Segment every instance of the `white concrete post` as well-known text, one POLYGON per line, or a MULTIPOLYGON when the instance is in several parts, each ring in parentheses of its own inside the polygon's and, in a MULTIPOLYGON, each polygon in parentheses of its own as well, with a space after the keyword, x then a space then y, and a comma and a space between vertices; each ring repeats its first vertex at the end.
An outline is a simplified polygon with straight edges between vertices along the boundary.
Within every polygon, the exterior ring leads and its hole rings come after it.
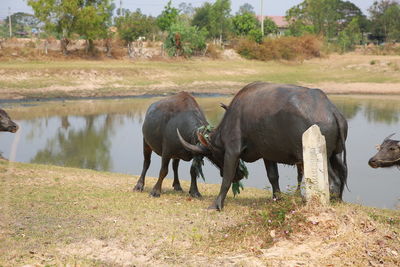
POLYGON ((320 203, 324 205, 329 204, 330 197, 329 192, 329 183, 327 159, 326 144, 325 137, 321 134, 320 129, 317 125, 313 125, 308 130, 304 132, 302 137, 304 170, 305 190, 305 197, 307 202, 314 198, 319 199, 320 203))

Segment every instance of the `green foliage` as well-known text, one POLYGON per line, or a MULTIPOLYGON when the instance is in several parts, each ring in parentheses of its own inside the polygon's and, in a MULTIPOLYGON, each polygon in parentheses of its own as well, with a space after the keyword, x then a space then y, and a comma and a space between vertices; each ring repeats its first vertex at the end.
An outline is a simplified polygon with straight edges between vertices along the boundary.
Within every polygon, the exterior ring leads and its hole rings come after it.
POLYGON ((203 29, 201 30, 194 26, 191 26, 182 22, 177 22, 171 26, 168 36, 165 42, 165 46, 167 50, 169 55, 177 55, 190 56, 202 51, 206 48, 206 41, 207 31, 203 29), (180 35, 180 45, 176 42, 176 38, 177 34, 180 35))
POLYGON ((197 178, 202 177, 203 181, 205 181, 205 178, 202 170, 202 166, 204 166, 204 161, 202 156, 195 156, 192 161, 192 166, 194 167, 196 174, 196 176, 197 178))
POLYGON ((125 12, 124 16, 117 17, 115 21, 121 39, 128 43, 132 42, 136 40, 141 36, 149 37, 150 33, 155 32, 154 25, 154 20, 152 17, 142 14, 141 10, 139 8, 134 12, 128 12, 130 11, 125 12))
POLYGON ((388 0, 382 0, 380 1, 375 1, 369 10, 371 17, 371 31, 373 38, 382 41, 400 41, 400 3, 394 1, 388 0))
POLYGON ((307 219, 302 215, 296 211, 304 204, 300 196, 292 195, 281 194, 281 195, 279 200, 273 199, 272 203, 265 205, 264 209, 260 212, 260 216, 264 226, 271 230, 275 230, 279 232, 276 234, 287 235, 293 233, 300 223, 304 223, 307 219))
MULTIPOLYGON (((289 31, 290 35, 299 36, 310 33, 324 36, 328 39, 336 38, 339 32, 346 28, 351 21, 355 18, 366 20, 360 9, 355 5, 349 1, 335 0, 306 0, 288 10, 286 14, 286 19, 290 22, 289 31)), ((364 22, 363 26, 367 25, 364 22)))
POLYGON ((171 0, 169 0, 169 1, 162 12, 157 18, 156 22, 159 28, 163 31, 167 31, 173 24, 177 22, 179 13, 179 10, 173 7, 172 8, 172 4, 171 0))
POLYGON ((274 21, 267 17, 264 20, 264 35, 267 36, 270 34, 277 34, 278 32, 278 27, 274 21))
POLYGON ((248 35, 250 40, 254 41, 255 42, 260 44, 261 42, 262 44, 263 38, 263 37, 261 29, 257 28, 256 29, 252 29, 249 33, 248 35))
POLYGON ((86 2, 88 3, 80 7, 74 31, 85 39, 89 41, 89 50, 93 52, 93 45, 92 41, 96 39, 101 39, 106 37, 109 25, 111 27, 111 18, 114 7, 111 3, 111 0, 94 0, 86 2))
MULTIPOLYGON (((33 28, 38 28, 38 25, 40 22, 34 15, 22 12, 18 12, 11 15, 12 33, 13 36, 15 36, 22 32, 30 33, 33 28)), ((9 17, 5 17, 4 24, 0 25, 4 27, 4 33, 0 35, 3 36, 9 36, 9 17)))
POLYGON ((62 1, 48 0, 28 0, 28 5, 31 6, 34 11, 35 15, 40 21, 44 23, 46 31, 53 32, 57 33, 58 37, 69 38, 74 31, 76 26, 76 22, 78 19, 80 4, 79 0, 62 1))
POLYGON ((250 4, 248 3, 247 3, 243 4, 243 5, 239 7, 239 12, 238 10, 237 14, 241 15, 239 14, 244 14, 249 13, 255 15, 254 7, 250 4))
POLYGON ((242 36, 246 36, 249 35, 250 31, 255 30, 259 28, 259 23, 257 19, 254 14, 250 13, 242 13, 244 14, 239 14, 233 17, 232 19, 233 29, 236 35, 242 36))
POLYGON ((200 8, 196 8, 194 16, 192 21, 192 25, 196 26, 200 29, 205 29, 208 33, 207 37, 221 40, 225 38, 229 34, 231 30, 231 20, 230 18, 231 4, 230 0, 216 0, 215 4, 211 4, 207 2, 203 4, 200 8))
MULTIPOLYGON (((240 189, 243 190, 244 190, 244 187, 241 181, 236 182, 232 183, 232 191, 234 195, 235 196, 239 194, 240 194, 240 189)), ((238 167, 240 172, 244 174, 242 175, 247 179, 249 175, 249 173, 247 168, 243 160, 241 159, 239 159, 239 162, 238 167)))
POLYGON ((350 22, 344 30, 339 33, 338 40, 338 45, 340 46, 340 50, 342 53, 354 49, 355 45, 360 43, 362 39, 362 35, 360 29, 359 21, 358 18, 354 18, 352 22, 350 22))
POLYGON ((92 43, 93 40, 99 38, 103 38, 107 35, 107 30, 111 23, 111 18, 114 7, 110 0, 93 0, 89 1, 73 0, 66 1, 54 0, 28 0, 28 5, 30 5, 34 11, 35 15, 40 21, 44 23, 46 31, 51 32, 55 32, 59 38, 70 38, 74 33, 78 34, 92 43))

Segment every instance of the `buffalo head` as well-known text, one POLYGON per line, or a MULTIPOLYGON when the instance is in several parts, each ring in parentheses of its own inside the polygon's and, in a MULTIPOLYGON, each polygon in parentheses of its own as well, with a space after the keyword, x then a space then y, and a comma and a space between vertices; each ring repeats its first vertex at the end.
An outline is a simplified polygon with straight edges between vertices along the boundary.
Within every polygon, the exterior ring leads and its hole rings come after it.
POLYGON ((18 129, 18 125, 12 121, 8 115, 4 110, 0 109, 0 131, 10 132, 15 133, 18 129))
MULTIPOLYGON (((224 151, 218 147, 214 145, 206 138, 200 133, 196 133, 200 144, 195 145, 191 144, 185 140, 184 140, 177 128, 177 134, 181 143, 185 149, 195 154, 200 155, 207 157, 210 161, 220 169, 220 173, 221 177, 223 176, 224 158, 224 151)), ((233 182, 237 182, 244 178, 244 173, 237 168, 235 176, 233 182)))
POLYGON ((368 163, 372 168, 400 166, 400 141, 390 139, 394 134, 391 135, 385 138, 381 145, 377 146, 378 151, 376 155, 371 158, 368 163))

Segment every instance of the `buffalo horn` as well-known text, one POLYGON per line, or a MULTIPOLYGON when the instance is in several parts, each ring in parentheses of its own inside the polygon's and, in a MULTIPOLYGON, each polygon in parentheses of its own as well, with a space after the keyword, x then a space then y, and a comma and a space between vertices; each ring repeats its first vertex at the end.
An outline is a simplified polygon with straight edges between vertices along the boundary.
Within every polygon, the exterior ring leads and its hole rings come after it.
POLYGON ((394 133, 390 135, 383 140, 386 141, 390 139, 391 137, 395 135, 395 133, 394 133))
POLYGON ((205 154, 207 151, 208 150, 204 147, 199 145, 195 145, 191 144, 184 140, 180 133, 179 129, 177 129, 177 134, 180 141, 185 149, 191 152, 193 152, 199 154, 205 154))

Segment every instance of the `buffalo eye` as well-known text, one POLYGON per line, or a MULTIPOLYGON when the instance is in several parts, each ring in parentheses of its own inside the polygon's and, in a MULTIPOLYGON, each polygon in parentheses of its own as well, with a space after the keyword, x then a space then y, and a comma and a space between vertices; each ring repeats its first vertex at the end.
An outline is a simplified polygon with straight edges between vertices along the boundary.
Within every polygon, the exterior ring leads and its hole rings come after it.
POLYGON ((390 147, 391 152, 392 151, 396 150, 396 148, 394 147, 390 147))

